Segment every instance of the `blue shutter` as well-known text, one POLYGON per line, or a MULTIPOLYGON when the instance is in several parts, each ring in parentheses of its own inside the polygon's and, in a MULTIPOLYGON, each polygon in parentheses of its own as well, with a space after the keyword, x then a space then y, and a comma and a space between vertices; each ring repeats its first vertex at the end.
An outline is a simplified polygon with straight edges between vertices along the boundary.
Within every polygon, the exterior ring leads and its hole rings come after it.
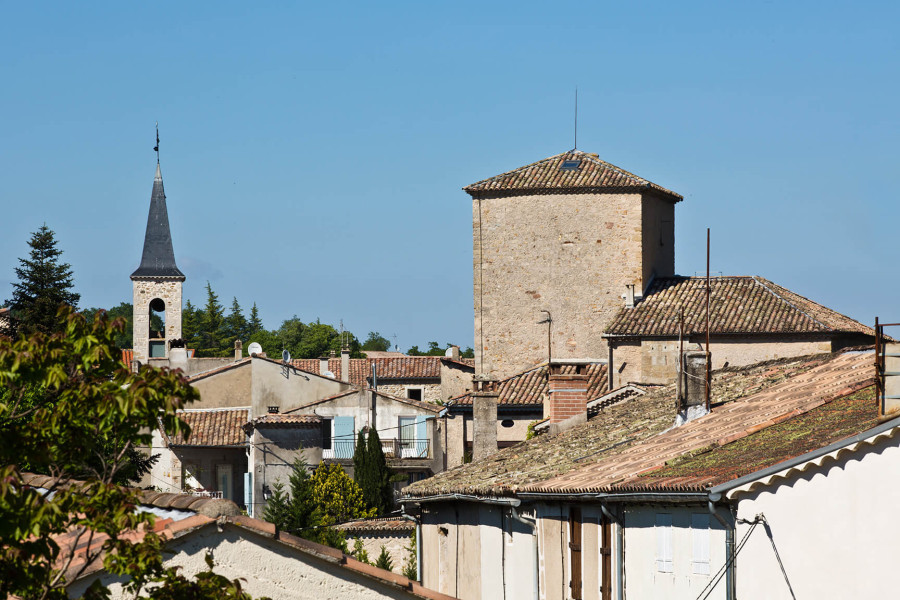
POLYGON ((423 416, 418 416, 415 418, 416 438, 416 457, 425 458, 429 456, 429 445, 426 422, 427 417, 423 416))
POLYGON ((349 459, 353 457, 355 447, 354 422, 354 417, 340 416, 335 416, 334 421, 334 457, 340 459, 349 459))

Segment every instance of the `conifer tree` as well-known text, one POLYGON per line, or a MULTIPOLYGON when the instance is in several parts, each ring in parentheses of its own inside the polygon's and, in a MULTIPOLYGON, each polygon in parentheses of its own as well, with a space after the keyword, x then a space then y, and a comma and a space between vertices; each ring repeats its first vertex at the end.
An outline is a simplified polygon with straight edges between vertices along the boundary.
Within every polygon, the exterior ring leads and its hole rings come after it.
POLYGON ((359 485, 363 492, 364 500, 368 506, 372 507, 366 481, 369 476, 368 453, 365 434, 363 429, 359 430, 353 457, 354 475, 354 481, 359 485))
POLYGON ((254 302, 252 307, 250 313, 248 324, 248 337, 253 335, 264 329, 260 318, 256 303, 254 302))
POLYGON ((392 571, 393 567, 393 563, 391 558, 384 545, 382 545, 380 553, 376 560, 375 565, 378 568, 383 569, 388 571, 392 571))
POLYGON ((203 355, 210 356, 215 356, 221 348, 224 335, 223 328, 225 322, 224 317, 224 310, 222 306, 219 302, 217 294, 213 291, 209 282, 207 282, 207 301, 205 306, 200 315, 200 333, 199 337, 203 355))
POLYGON ((365 473, 360 484, 363 489, 366 501, 369 506, 376 509, 378 516, 385 516, 390 513, 393 508, 393 496, 392 473, 387 464, 377 430, 370 429, 366 446, 365 473))
POLYGON ((20 266, 14 269, 19 281, 13 284, 13 294, 11 299, 7 301, 14 321, 13 325, 14 333, 22 333, 27 335, 34 332, 51 333, 63 329, 64 323, 56 316, 61 304, 76 307, 80 298, 79 294, 73 292, 73 273, 69 264, 58 262, 63 250, 58 249, 53 231, 44 224, 32 236, 28 243, 31 249, 29 259, 19 258, 20 266))
POLYGON ((182 312, 182 338, 185 342, 186 346, 190 348, 196 348, 200 324, 200 312, 188 299, 182 312))
POLYGON ((225 342, 232 344, 238 339, 245 341, 249 338, 249 331, 248 323, 242 312, 242 310, 236 297, 233 297, 231 311, 225 319, 224 327, 225 331, 225 342))

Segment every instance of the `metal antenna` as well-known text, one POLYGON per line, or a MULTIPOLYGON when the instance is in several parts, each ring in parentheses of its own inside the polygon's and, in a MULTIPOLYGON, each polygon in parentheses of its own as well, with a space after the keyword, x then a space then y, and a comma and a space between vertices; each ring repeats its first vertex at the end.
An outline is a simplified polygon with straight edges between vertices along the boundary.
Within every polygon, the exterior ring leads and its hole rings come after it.
POLYGON ((157 161, 159 165, 159 147, 160 141, 158 131, 158 122, 156 122, 156 144, 153 149, 157 154, 157 161))
POLYGON ((575 102, 574 125, 574 149, 577 149, 577 124, 578 102, 578 90, 576 85, 575 90, 575 102))

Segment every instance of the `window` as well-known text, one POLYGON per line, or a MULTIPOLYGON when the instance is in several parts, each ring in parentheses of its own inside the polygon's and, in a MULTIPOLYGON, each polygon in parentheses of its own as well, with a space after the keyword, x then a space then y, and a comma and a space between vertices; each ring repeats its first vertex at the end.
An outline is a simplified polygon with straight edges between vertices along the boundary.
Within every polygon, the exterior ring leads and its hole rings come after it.
POLYGON ((579 168, 581 161, 579 160, 565 160, 560 167, 560 170, 576 170, 579 168))
POLYGON ((322 450, 332 450, 332 418, 323 418, 321 423, 322 431, 322 450))
POLYGON ((406 391, 407 393, 407 398, 418 401, 423 401, 423 388, 419 387, 408 387, 406 391))
POLYGON ((673 573, 672 523, 672 515, 665 513, 657 513, 655 527, 657 542, 657 556, 656 561, 657 567, 657 571, 661 573, 673 573))
POLYGON ((232 474, 232 464, 218 464, 216 467, 216 481, 217 491, 222 492, 222 497, 231 500, 233 499, 232 474))
POLYGON ((703 513, 692 514, 691 524, 693 548, 692 563, 692 570, 693 574, 706 575, 710 575, 710 533, 709 529, 710 521, 710 515, 703 513))

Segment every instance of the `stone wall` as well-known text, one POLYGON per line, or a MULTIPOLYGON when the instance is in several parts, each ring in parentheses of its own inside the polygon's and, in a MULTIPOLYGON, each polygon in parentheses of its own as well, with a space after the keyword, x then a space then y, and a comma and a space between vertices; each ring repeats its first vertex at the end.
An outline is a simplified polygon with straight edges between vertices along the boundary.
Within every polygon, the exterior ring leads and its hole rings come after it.
POLYGON ((190 408, 216 408, 250 406, 252 402, 251 389, 251 377, 252 371, 251 364, 248 362, 210 377, 204 377, 191 382, 192 387, 200 392, 200 400, 190 405, 190 408))
MULTIPOLYGON (((725 366, 743 366, 774 359, 832 352, 833 341, 819 336, 808 336, 784 334, 767 336, 755 339, 749 336, 741 337, 711 337, 712 369, 719 369, 725 366)), ((629 382, 656 384, 666 384, 675 382, 679 344, 677 338, 647 340, 617 345, 613 351, 614 386, 618 387, 629 382)), ((705 344, 696 339, 684 341, 684 351, 702 349, 705 344)))
POLYGON ((474 373, 473 369, 464 367, 456 363, 442 362, 441 369, 441 389, 440 396, 443 401, 460 396, 473 390, 473 379, 474 373))
POLYGON ((401 398, 409 398, 407 390, 410 388, 421 388, 423 391, 422 400, 428 402, 437 403, 442 399, 440 383, 434 383, 432 379, 420 380, 411 379, 409 380, 389 380, 388 384, 379 379, 377 391, 393 396, 401 398))
POLYGON ((395 531, 383 531, 351 532, 347 531, 347 545, 349 550, 353 550, 356 538, 362 542, 363 549, 367 552, 369 561, 374 564, 381 552, 382 544, 385 548, 391 559, 393 567, 392 572, 401 573, 410 554, 407 548, 411 542, 411 538, 409 532, 395 531))
MULTIPOLYGON (((166 341, 182 338, 182 281, 167 281, 133 280, 133 343, 134 359, 146 365, 149 355, 150 304, 154 299, 160 298, 165 304, 165 329, 166 341)), ((168 344, 166 344, 166 356, 168 356, 168 344)))
POLYGON ((674 208, 652 196, 637 194, 576 193, 473 198, 474 289, 476 374, 502 378, 547 361, 547 324, 538 324, 545 316, 541 309, 552 313, 552 353, 554 358, 605 358, 608 353, 600 332, 624 303, 625 284, 633 284, 640 295, 652 275, 672 275, 674 267, 674 208))

